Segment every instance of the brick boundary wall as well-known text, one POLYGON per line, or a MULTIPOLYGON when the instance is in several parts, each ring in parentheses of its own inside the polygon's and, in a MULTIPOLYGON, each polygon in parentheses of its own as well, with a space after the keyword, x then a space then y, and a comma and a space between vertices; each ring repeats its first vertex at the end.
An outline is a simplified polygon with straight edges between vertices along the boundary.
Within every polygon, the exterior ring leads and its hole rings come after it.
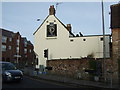
MULTIPOLYGON (((61 75, 69 77, 77 78, 86 79, 86 80, 90 79, 90 75, 86 72, 85 71, 87 68, 89 71, 90 67, 89 62, 90 60, 94 60, 97 61, 102 62, 103 59, 86 58, 82 58, 84 59, 64 59, 48 60, 47 63, 47 67, 52 67, 52 70, 49 70, 48 73, 57 75, 61 75)), ((109 72, 111 72, 112 60, 109 58, 105 60, 106 65, 107 77, 111 75, 110 74, 109 72)))

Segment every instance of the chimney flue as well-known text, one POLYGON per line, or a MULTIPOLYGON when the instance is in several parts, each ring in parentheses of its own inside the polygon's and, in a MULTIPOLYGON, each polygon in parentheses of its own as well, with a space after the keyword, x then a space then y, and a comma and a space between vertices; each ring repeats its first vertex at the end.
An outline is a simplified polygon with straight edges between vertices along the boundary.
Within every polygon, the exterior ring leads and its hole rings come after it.
POLYGON ((71 24, 67 24, 67 30, 70 31, 71 31, 72 27, 71 28, 71 24))
POLYGON ((49 9, 49 15, 55 15, 55 10, 54 5, 51 5, 49 9))

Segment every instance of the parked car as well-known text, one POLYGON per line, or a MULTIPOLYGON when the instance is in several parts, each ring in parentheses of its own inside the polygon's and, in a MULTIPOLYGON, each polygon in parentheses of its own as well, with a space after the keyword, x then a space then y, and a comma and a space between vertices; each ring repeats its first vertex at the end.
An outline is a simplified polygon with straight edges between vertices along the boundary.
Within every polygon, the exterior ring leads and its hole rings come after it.
POLYGON ((17 69, 14 64, 13 64, 9 62, 0 62, 0 63, 2 66, 2 81, 5 82, 15 81, 19 81, 23 80, 23 72, 22 71, 17 69))

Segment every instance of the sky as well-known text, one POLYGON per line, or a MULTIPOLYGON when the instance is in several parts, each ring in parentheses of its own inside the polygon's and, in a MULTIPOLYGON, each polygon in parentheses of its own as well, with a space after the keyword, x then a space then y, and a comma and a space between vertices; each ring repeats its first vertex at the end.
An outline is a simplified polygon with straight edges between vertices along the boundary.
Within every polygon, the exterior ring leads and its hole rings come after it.
MULTIPOLYGON (((80 33, 78 32, 82 32, 83 35, 101 35, 103 34, 102 29, 102 15, 101 2, 59 2, 61 3, 57 2, 2 2, 2 24, 0 24, 0 28, 6 29, 15 32, 21 32, 19 33, 23 36, 21 37, 25 37, 29 40, 34 44, 34 36, 33 34, 41 24, 44 20, 49 14, 49 9, 50 5, 54 5, 54 6, 56 10, 56 14, 55 14, 58 19, 66 25, 67 24, 71 24, 72 26, 72 31, 75 35, 78 34, 80 33), (59 4, 56 9, 56 3, 60 3, 59 4), (37 21, 37 19, 40 19, 40 21, 37 21)), ((112 2, 104 2, 104 14, 105 30, 105 34, 111 34, 110 23, 110 5, 117 4, 119 0, 118 1, 112 2)))

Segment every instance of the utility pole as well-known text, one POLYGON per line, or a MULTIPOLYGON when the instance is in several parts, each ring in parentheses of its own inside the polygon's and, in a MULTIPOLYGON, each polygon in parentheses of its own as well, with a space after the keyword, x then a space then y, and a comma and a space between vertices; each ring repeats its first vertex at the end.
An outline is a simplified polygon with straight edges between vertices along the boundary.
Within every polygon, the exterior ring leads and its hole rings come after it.
POLYGON ((102 0, 101 5, 102 3, 102 23, 103 35, 103 73, 105 83, 106 81, 106 65, 105 60, 106 56, 105 43, 105 34, 104 21, 104 9, 103 0, 102 0))

